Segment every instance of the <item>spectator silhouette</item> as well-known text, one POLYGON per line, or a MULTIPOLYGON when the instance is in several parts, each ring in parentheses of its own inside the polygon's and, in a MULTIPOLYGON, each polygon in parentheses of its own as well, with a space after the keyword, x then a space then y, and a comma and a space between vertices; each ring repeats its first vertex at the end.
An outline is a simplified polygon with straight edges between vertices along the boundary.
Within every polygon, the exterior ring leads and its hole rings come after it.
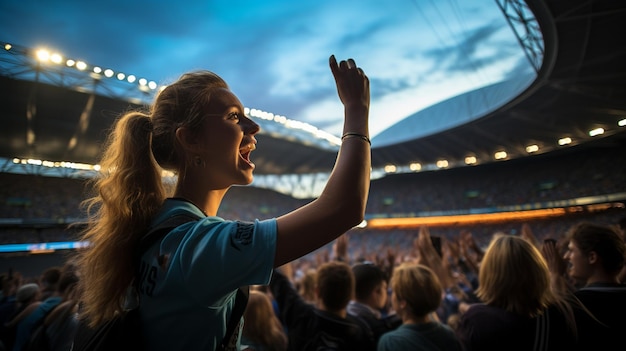
MULTIPOLYGON (((593 315, 609 329, 588 327, 581 328, 581 336, 588 345, 606 350, 618 349, 623 347, 622 334, 626 329, 626 286, 618 280, 618 276, 623 269, 626 258, 626 245, 619 232, 612 226, 606 226, 585 222, 581 222, 570 229, 567 236, 567 251, 563 258, 569 264, 559 263, 560 257, 547 248, 543 250, 549 259, 557 261, 550 267, 556 267, 552 270, 553 278, 562 281, 566 279, 564 273, 565 267, 569 267, 565 273, 570 278, 576 281, 574 294, 593 315)), ((563 289, 573 286, 565 282, 555 283, 555 287, 563 289)))
POLYGON ((12 350, 15 340, 18 322, 24 317, 24 310, 31 310, 30 305, 40 302, 41 294, 41 289, 37 283, 28 283, 20 286, 11 301, 4 304, 5 309, 2 312, 8 314, 3 319, 5 320, 0 327, 0 340, 6 350, 12 350))
POLYGON ((287 336, 279 319, 274 311, 270 297, 265 292, 258 290, 250 290, 249 300, 244 315, 245 322, 242 334, 242 350, 251 351, 286 351, 288 344, 287 336))
POLYGON ((453 330, 446 325, 439 322, 435 313, 442 301, 443 288, 435 272, 427 266, 410 262, 406 262, 395 268, 391 279, 392 301, 393 308, 402 320, 402 325, 396 329, 382 335, 377 347, 377 351, 427 350, 425 351, 447 350, 451 351, 462 350, 462 346, 453 330))
POLYGON ((364 262, 356 264, 351 267, 355 278, 355 291, 354 298, 349 304, 347 308, 347 312, 362 322, 368 332, 368 336, 373 344, 376 345, 381 335, 398 327, 403 322, 397 314, 393 313, 387 316, 383 316, 382 312, 387 305, 388 299, 388 278, 385 273, 380 267, 373 263, 364 262))
POLYGON ((288 331, 289 351, 334 350, 374 350, 375 346, 367 339, 365 330, 358 320, 347 313, 347 306, 354 293, 354 278, 351 268, 347 263, 338 261, 329 261, 318 267, 316 285, 317 307, 305 302, 295 289, 291 281, 279 270, 275 270, 270 283, 270 289, 277 302, 281 321, 288 331))
POLYGON ((41 300, 44 300, 53 295, 57 292, 58 284, 62 274, 62 270, 61 267, 54 266, 46 269, 40 276, 39 280, 39 284, 41 288, 41 300))
POLYGON ((479 285, 475 293, 483 303, 473 304, 461 317, 457 329, 457 333, 466 350, 532 350, 536 345, 542 350, 554 350, 575 349, 577 342, 577 328, 572 305, 568 299, 555 293, 551 288, 550 274, 547 264, 539 250, 528 241, 520 237, 504 234, 496 234, 493 238, 480 263, 479 276, 479 285))

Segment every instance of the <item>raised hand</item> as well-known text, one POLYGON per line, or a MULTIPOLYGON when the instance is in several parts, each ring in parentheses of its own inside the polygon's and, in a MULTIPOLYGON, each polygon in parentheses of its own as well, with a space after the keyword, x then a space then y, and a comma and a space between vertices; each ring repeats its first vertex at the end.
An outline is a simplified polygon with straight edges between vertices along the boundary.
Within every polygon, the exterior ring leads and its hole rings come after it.
POLYGON ((357 66, 354 60, 350 58, 346 61, 342 61, 338 64, 334 55, 331 55, 329 61, 329 65, 336 82, 338 94, 342 103, 343 103, 346 108, 356 105, 369 108, 370 100, 369 80, 362 69, 357 66))

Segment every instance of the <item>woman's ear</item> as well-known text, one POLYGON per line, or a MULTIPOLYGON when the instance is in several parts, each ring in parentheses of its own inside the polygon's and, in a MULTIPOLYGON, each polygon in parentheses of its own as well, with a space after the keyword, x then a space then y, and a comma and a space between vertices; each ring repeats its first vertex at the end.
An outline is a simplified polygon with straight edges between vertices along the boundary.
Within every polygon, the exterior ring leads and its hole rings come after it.
POLYGON ((179 127, 176 131, 176 137, 178 141, 182 147, 185 151, 195 151, 199 146, 197 135, 194 131, 187 127, 179 127))

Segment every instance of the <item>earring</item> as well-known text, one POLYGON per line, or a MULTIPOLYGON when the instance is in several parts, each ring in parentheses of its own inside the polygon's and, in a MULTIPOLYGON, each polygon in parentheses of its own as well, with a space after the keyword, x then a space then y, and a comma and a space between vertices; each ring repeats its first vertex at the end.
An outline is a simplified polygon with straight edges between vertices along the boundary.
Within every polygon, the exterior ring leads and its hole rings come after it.
POLYGON ((194 156, 193 160, 194 166, 199 167, 204 166, 204 160, 198 156, 194 156))

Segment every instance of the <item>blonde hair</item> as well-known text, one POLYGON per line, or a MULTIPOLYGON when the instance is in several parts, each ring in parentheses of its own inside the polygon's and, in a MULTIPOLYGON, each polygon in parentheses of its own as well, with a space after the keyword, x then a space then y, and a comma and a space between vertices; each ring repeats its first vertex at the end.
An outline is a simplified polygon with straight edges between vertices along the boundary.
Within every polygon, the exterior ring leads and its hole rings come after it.
POLYGON ((407 303, 410 313, 414 316, 419 317, 423 317, 436 310, 440 306, 443 296, 443 288, 436 274, 427 266, 408 262, 404 262, 395 268, 391 280, 391 286, 392 292, 398 300, 403 300, 407 303))
POLYGON ((478 297, 487 304, 496 306, 517 314, 529 317, 535 317, 539 315, 551 304, 557 301, 550 288, 550 273, 546 262, 537 248, 523 238, 510 235, 496 235, 492 240, 484 255, 479 272, 479 287, 475 290, 478 297))
POLYGON ((242 334, 248 339, 253 342, 264 346, 264 350, 273 351, 283 351, 287 349, 288 339, 281 323, 275 313, 269 296, 264 292, 257 290, 250 290, 249 300, 244 315, 244 328, 242 334))
POLYGON ((218 88, 228 88, 225 82, 212 72, 201 71, 183 75, 179 80, 159 93, 149 113, 140 110, 127 112, 117 120, 107 139, 101 162, 101 174, 93 182, 95 196, 84 201, 89 220, 81 238, 91 243, 90 247, 79 252, 75 260, 80 276, 81 318, 87 318, 91 326, 96 326, 112 318, 121 311, 126 290, 135 276, 138 244, 167 195, 161 176, 162 168, 183 172, 191 157, 182 153, 176 138, 176 130, 183 126, 195 130, 203 121, 212 91, 218 88))

